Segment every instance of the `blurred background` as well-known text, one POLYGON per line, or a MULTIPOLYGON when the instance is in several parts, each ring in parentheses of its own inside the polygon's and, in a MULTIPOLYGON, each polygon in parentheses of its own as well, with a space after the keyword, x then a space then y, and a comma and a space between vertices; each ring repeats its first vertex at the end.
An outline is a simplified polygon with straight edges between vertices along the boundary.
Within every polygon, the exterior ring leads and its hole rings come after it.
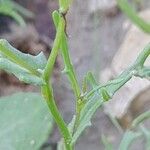
MULTIPOLYGON (((116 0, 74 0, 73 4, 70 9, 67 15, 67 31, 69 43, 70 55, 78 75, 78 79, 82 85, 83 76, 89 71, 92 71, 100 83, 102 83, 114 78, 116 76, 134 61, 140 51, 150 40, 149 34, 145 33, 131 23, 129 19, 122 13, 117 4, 116 0)), ((142 112, 149 109, 150 97, 149 82, 146 80, 140 80, 135 78, 120 90, 120 94, 116 94, 112 101, 102 108, 98 110, 92 121, 93 126, 87 129, 79 140, 76 147, 77 150, 103 150, 104 148, 103 144, 101 141, 101 136, 105 135, 112 144, 117 148, 122 136, 122 132, 117 129, 112 122, 109 114, 111 114, 118 119, 123 129, 126 129, 135 117, 142 112)), ((23 52, 35 55, 42 51, 43 51, 47 58, 51 51, 51 50, 55 36, 55 29, 52 21, 51 14, 54 10, 58 8, 57 1, 55 0, 14 0, 14 2, 27 9, 22 16, 24 20, 18 21, 18 16, 17 18, 10 15, 0 14, 0 38, 5 38, 15 47, 23 52)), ((54 91, 57 103, 66 121, 69 122, 74 114, 74 98, 69 84, 65 76, 61 72, 63 69, 63 60, 58 56, 53 76, 54 91)), ((20 82, 13 76, 2 71, 0 73, 0 96, 4 96, 21 91, 40 91, 35 87, 20 82)), ((150 22, 150 1, 146 0, 131 0, 130 4, 146 21, 150 22)), ((46 146, 42 149, 46 149, 50 144, 55 150, 57 141, 60 139, 57 128, 55 126, 47 142, 46 146)), ((134 144, 131 148, 133 150, 143 150, 144 140, 139 140, 138 145, 134 144)), ((150 125, 148 121, 146 125, 150 125)))

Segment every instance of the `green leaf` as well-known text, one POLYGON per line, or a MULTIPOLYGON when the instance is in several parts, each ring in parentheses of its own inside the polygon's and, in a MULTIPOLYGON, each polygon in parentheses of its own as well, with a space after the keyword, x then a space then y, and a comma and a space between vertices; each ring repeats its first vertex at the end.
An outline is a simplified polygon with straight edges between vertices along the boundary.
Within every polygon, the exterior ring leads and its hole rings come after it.
POLYGON ((33 75, 23 68, 18 65, 17 65, 14 63, 4 58, 0 58, 0 70, 4 70, 9 73, 12 74, 14 74, 19 80, 29 84, 29 83, 31 84, 38 85, 42 85, 44 83, 43 79, 34 75, 33 75))
POLYGON ((134 141, 142 135, 141 133, 137 133, 132 131, 126 131, 120 144, 119 149, 120 150, 128 150, 133 141, 134 141))
POLYGON ((27 83, 31 83, 37 85, 43 85, 44 83, 43 79, 41 78, 43 70, 44 69, 46 64, 46 59, 42 52, 38 55, 36 56, 28 55, 30 54, 25 54, 16 49, 9 44, 6 40, 0 39, 0 69, 2 69, 6 71, 15 75, 19 80, 24 82, 27 83))
POLYGON ((81 135, 85 128, 91 125, 91 120, 97 109, 101 107, 106 100, 106 97, 108 101, 108 97, 111 98, 115 92, 119 89, 130 79, 131 79, 132 75, 132 74, 127 71, 125 71, 116 79, 109 82, 105 85, 96 86, 93 90, 85 95, 85 99, 86 98, 88 99, 86 103, 83 108, 82 108, 80 117, 79 121, 79 125, 76 131, 73 136, 72 143, 74 144, 77 140, 80 135, 81 135), (105 93, 104 91, 105 88, 105 93), (107 96, 106 94, 107 91, 107 96))
POLYGON ((106 85, 94 86, 96 88, 93 88, 90 92, 83 96, 88 100, 84 106, 81 111, 78 128, 77 129, 74 134, 72 140, 72 144, 74 144, 85 129, 86 127, 91 126, 91 120, 97 109, 101 107, 105 101, 111 98, 114 94, 119 89, 129 80, 131 79, 132 75, 131 70, 133 69, 131 66, 130 68, 126 70, 120 75, 115 79, 111 81, 109 81, 106 85))
POLYGON ((39 55, 35 56, 31 56, 33 55, 23 53, 16 49, 7 42, 8 41, 4 39, 0 39, 0 53, 5 57, 15 62, 16 63, 18 63, 19 61, 20 65, 29 67, 30 66, 34 68, 36 70, 41 69, 41 70, 45 68, 46 63, 46 59, 42 52, 39 55))
POLYGON ((48 109, 46 103, 40 95, 35 93, 19 93, 11 96, 1 98, 0 101, 0 149, 3 150, 39 150, 42 145, 44 144, 52 130, 53 125, 53 121, 48 109))

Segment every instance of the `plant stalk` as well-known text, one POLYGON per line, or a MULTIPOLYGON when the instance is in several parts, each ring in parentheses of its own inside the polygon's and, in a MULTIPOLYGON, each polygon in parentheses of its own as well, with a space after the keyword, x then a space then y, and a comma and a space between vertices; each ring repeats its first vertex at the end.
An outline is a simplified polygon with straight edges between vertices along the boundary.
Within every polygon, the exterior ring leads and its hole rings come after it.
POLYGON ((47 84, 41 88, 42 92, 43 95, 46 100, 48 107, 57 125, 64 140, 64 145, 65 143, 66 150, 72 150, 71 143, 70 145, 71 141, 71 136, 68 129, 66 124, 63 119, 57 107, 52 93, 53 93, 52 90, 52 89, 49 84, 47 84))
POLYGON ((68 49, 67 38, 64 32, 61 45, 61 50, 65 66, 65 68, 63 72, 67 74, 73 90, 76 97, 76 99, 78 99, 80 95, 81 92, 80 87, 77 80, 77 76, 75 72, 71 61, 70 58, 68 49))
POLYGON ((81 90, 79 84, 77 80, 77 76, 75 72, 74 68, 70 59, 69 52, 69 50, 67 40, 66 34, 64 32, 61 45, 61 50, 65 66, 65 68, 63 72, 66 73, 70 82, 74 93, 76 98, 76 116, 74 125, 74 129, 73 134, 76 129, 78 125, 80 116, 80 106, 81 100, 80 98, 81 94, 81 90))
POLYGON ((41 88, 42 92, 43 95, 46 100, 48 107, 57 125, 64 140, 64 142, 66 150, 72 150, 72 146, 70 145, 71 141, 71 136, 66 124, 63 119, 57 107, 53 96, 53 92, 50 84, 49 83, 49 79, 51 78, 53 69, 54 68, 54 64, 56 60, 56 56, 57 57, 61 42, 63 33, 64 33, 65 23, 63 16, 60 13, 59 17, 59 21, 56 36, 55 38, 53 47, 50 55, 46 66, 43 74, 43 78, 46 83, 46 85, 45 85, 41 88))
POLYGON ((65 22, 63 16, 61 16, 60 15, 59 22, 56 35, 53 46, 51 53, 46 66, 44 72, 43 77, 47 83, 51 77, 55 61, 58 54, 59 48, 60 48, 60 44, 62 39, 62 37, 64 30, 65 26, 65 22))

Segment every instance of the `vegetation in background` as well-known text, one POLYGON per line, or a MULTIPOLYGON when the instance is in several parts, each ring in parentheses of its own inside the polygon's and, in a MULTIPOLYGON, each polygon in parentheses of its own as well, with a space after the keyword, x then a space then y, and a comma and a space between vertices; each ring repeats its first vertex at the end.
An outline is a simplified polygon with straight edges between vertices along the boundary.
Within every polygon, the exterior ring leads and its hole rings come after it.
POLYGON ((15 2, 11 0, 0 0, 0 14, 5 15, 11 17, 22 26, 26 25, 25 24, 25 22, 22 16, 27 17, 33 17, 33 14, 28 10, 21 6, 15 2))
MULTIPOLYGON (((41 89, 41 93, 43 96, 45 101, 38 106, 37 107, 35 102, 32 106, 31 101, 26 100, 29 106, 19 106, 20 101, 13 104, 15 97, 11 97, 13 106, 18 106, 15 113, 11 112, 11 115, 15 117, 19 112, 21 120, 17 124, 20 125, 25 132, 28 137, 32 136, 33 140, 29 140, 31 145, 34 145, 38 150, 41 144, 37 146, 39 143, 38 139, 34 140, 34 137, 43 136, 45 140, 43 129, 48 130, 51 128, 46 126, 48 125, 39 119, 43 118, 41 108, 46 103, 52 116, 58 127, 62 138, 58 145, 58 150, 73 150, 76 143, 78 139, 81 135, 84 130, 91 125, 91 120, 97 109, 101 107, 104 103, 109 101, 116 92, 127 82, 134 76, 145 78, 149 79, 150 75, 150 67, 144 65, 145 61, 146 61, 150 54, 150 43, 146 46, 136 60, 136 61, 117 77, 113 80, 108 81, 106 84, 99 84, 95 79, 93 75, 89 72, 84 78, 82 88, 77 79, 77 75, 71 61, 69 53, 68 43, 66 30, 67 22, 65 17, 71 4, 71 0, 59 0, 59 10, 54 11, 52 15, 56 30, 56 36, 54 41, 52 51, 47 61, 43 53, 38 54, 40 55, 34 56, 23 53, 13 47, 4 39, 0 39, 0 69, 15 75, 19 80, 28 84, 32 84, 37 86, 41 89), (68 124, 65 122, 56 104, 53 92, 53 88, 51 82, 53 70, 57 55, 61 53, 64 63, 64 68, 63 73, 67 76, 69 81, 76 100, 75 111, 72 121, 68 124), (32 121, 37 119, 36 124, 29 127, 25 128, 24 118, 26 114, 22 113, 30 106, 31 111, 28 117, 32 117, 32 115, 37 115, 36 117, 34 116, 32 121), (43 127, 42 128, 42 132, 37 131, 33 133, 30 131, 32 131, 39 126, 43 127)), ((8 147, 14 149, 22 150, 27 148, 22 140, 19 136, 24 134, 19 130, 15 130, 17 132, 13 133, 16 139, 10 142, 6 142, 8 147)), ((134 138, 139 136, 139 134, 135 134, 131 131, 128 131, 125 135, 121 143, 121 147, 128 147, 129 144, 134 138)), ((2 113, 0 114, 2 122, 6 122, 7 116, 10 112, 11 108, 11 102, 7 100, 3 101, 0 101, 0 105, 2 105, 2 110, 7 108, 8 111, 5 111, 5 115, 2 113)), ((12 126, 12 123, 9 130, 4 132, 0 132, 0 136, 3 136, 9 133, 9 131, 14 131, 16 125, 12 126)), ((137 126, 142 120, 143 116, 141 116, 133 122, 133 127, 137 126)), ((146 129, 142 127, 142 131, 146 138, 149 139, 149 134, 146 129)), ((33 95, 28 93, 28 99, 33 99, 33 95)), ((103 141, 108 145, 107 139, 103 137, 103 141)), ((1 129, 7 129, 5 123, 1 129)), ((25 96, 19 95, 20 99, 25 96)), ((9 136, 4 139, 9 140, 9 136)), ((49 121, 51 124, 51 119, 48 119, 49 121)), ((112 148, 111 145, 107 147, 112 148)), ((131 14, 129 14, 132 20, 131 14)), ((44 108, 45 111, 48 108, 44 108)), ((40 98, 42 102, 42 98, 38 97, 40 98)), ((36 100, 37 104, 39 102, 36 100)))

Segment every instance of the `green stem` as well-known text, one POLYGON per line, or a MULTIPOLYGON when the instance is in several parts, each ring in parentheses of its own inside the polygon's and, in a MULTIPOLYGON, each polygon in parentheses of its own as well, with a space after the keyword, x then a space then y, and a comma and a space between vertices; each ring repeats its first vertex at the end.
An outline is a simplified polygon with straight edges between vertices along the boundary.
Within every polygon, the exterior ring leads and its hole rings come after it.
POLYGON ((80 87, 77 80, 75 71, 74 70, 72 63, 70 59, 69 53, 68 46, 65 33, 64 32, 63 37, 61 45, 61 50, 63 58, 65 64, 65 68, 63 72, 65 72, 68 76, 70 82, 72 86, 72 88, 76 97, 76 99, 78 99, 80 95, 81 92, 80 87))
POLYGON ((64 32, 62 41, 61 45, 61 47, 62 55, 64 60, 65 66, 65 68, 63 72, 65 72, 68 76, 68 78, 70 82, 74 93, 76 98, 76 115, 74 127, 74 129, 75 131, 77 127, 79 122, 80 114, 81 110, 80 109, 80 105, 81 101, 80 103, 81 99, 80 101, 81 90, 77 80, 77 76, 75 72, 74 68, 70 59, 68 45, 67 41, 67 37, 66 36, 64 32))
POLYGON ((133 120, 131 128, 132 128, 132 129, 136 127, 145 120, 150 118, 150 111, 148 111, 140 115, 135 119, 133 120))
POLYGON ((149 23, 145 21, 140 17, 137 15, 137 14, 132 8, 127 1, 128 0, 117 0, 117 2, 121 10, 128 16, 131 21, 139 27, 145 32, 150 33, 150 23, 149 23))
POLYGON ((147 58, 149 57, 150 53, 150 43, 149 43, 140 54, 135 62, 134 66, 138 66, 143 67, 144 64, 147 58))
POLYGON ((71 136, 68 129, 66 124, 62 118, 61 114, 60 114, 58 109, 55 103, 55 101, 52 93, 53 93, 51 88, 48 83, 46 85, 41 88, 42 89, 42 93, 44 97, 45 98, 49 109, 56 123, 59 128, 61 134, 64 139, 64 143, 65 143, 66 150, 72 150, 72 148, 70 144, 71 140, 71 136))
POLYGON ((59 51, 61 40, 62 40, 63 30, 64 32, 65 22, 63 16, 60 16, 59 21, 58 27, 57 29, 57 33, 55 38, 53 47, 51 53, 50 57, 49 58, 46 66, 44 71, 43 78, 44 78, 46 82, 48 82, 52 74, 53 69, 56 58, 58 54, 58 49, 59 51))
POLYGON ((49 58, 46 66, 44 71, 43 78, 47 84, 46 85, 42 87, 42 92, 46 100, 47 104, 54 119, 59 129, 61 134, 64 139, 64 143, 66 148, 66 150, 72 150, 72 148, 70 144, 71 140, 71 136, 66 124, 63 119, 55 103, 55 101, 52 92, 51 86, 49 86, 49 80, 51 77, 55 61, 58 54, 58 50, 59 50, 62 38, 63 32, 64 34, 65 22, 63 16, 59 15, 59 21, 56 36, 55 38, 53 47, 49 58))
MULTIPOLYGON (((61 51, 65 66, 65 68, 63 72, 66 73, 71 84, 71 86, 73 90, 74 94, 76 98, 76 115, 77 117, 80 112, 79 111, 80 103, 79 105, 79 100, 81 92, 81 90, 77 80, 77 78, 74 68, 70 59, 69 50, 67 41, 67 37, 65 33, 65 32, 64 30, 62 37, 61 46, 60 44, 61 51)), ((53 13, 53 19, 56 29, 57 30, 58 30, 59 16, 60 15, 59 12, 55 11, 53 13)), ((66 21, 65 22, 65 27, 66 25, 66 21)), ((65 20, 67 19, 63 19, 65 20)), ((77 122, 76 120, 75 122, 77 122)))
MULTIPOLYGON (((109 87, 111 85, 115 85, 115 83, 118 87, 118 88, 122 87, 134 74, 136 77, 136 73, 135 75, 134 71, 139 69, 139 67, 143 67, 144 64, 147 58, 149 57, 150 53, 150 44, 148 44, 141 53, 140 53, 135 62, 131 67, 128 68, 130 69, 125 70, 122 74, 118 76, 118 79, 113 79, 115 80, 110 81, 103 85, 100 85, 96 87, 89 92, 84 95, 85 96, 88 98, 93 95, 96 91, 98 91, 103 87, 109 87)), ((115 89, 117 90, 113 91, 114 94, 118 89, 115 89)))

